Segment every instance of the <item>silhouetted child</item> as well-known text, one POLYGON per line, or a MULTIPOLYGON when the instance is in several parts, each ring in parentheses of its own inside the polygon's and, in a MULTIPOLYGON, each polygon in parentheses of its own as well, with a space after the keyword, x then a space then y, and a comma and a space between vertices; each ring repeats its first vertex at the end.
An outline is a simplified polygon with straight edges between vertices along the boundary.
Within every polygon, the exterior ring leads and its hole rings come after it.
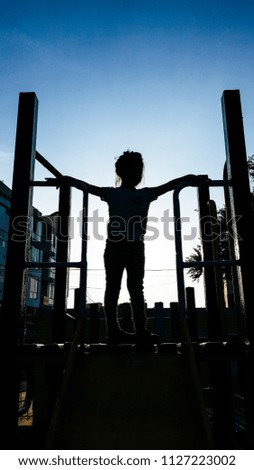
POLYGON ((92 185, 68 176, 60 179, 60 184, 66 183, 81 189, 86 185, 88 192, 99 197, 109 205, 109 219, 107 229, 107 237, 104 258, 106 277, 106 284, 104 304, 107 326, 108 343, 113 344, 135 342, 143 344, 158 342, 159 337, 149 332, 146 327, 147 321, 145 308, 143 284, 145 259, 144 248, 144 237, 146 228, 149 204, 163 194, 174 189, 179 183, 187 180, 194 183, 205 180, 203 176, 188 175, 170 181, 160 186, 137 189, 136 187, 142 180, 144 166, 142 156, 139 152, 125 151, 117 160, 115 164, 116 175, 120 183, 119 187, 100 187, 92 185), (119 325, 117 314, 117 307, 123 272, 125 268, 127 273, 127 286, 130 296, 134 326, 136 332, 135 336, 122 330, 119 325))

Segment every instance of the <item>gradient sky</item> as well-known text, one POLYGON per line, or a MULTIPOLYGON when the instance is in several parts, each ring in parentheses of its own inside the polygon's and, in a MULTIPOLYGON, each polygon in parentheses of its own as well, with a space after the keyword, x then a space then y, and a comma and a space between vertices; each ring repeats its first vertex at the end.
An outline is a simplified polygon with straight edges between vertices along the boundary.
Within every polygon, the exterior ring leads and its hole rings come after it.
MULTIPOLYGON (((146 164, 144 185, 153 186, 188 173, 208 174, 210 178, 221 179, 225 156, 220 97, 225 89, 240 89, 247 150, 248 155, 254 154, 254 1, 222 1, 120 0, 24 1, 0 0, 0 179, 11 187, 18 98, 20 92, 36 92, 39 102, 37 150, 64 174, 70 174, 95 184, 106 186, 114 185, 114 159, 128 148, 142 152, 146 164)), ((147 242, 146 298, 149 304, 162 300, 166 305, 177 300, 174 264, 174 242, 164 238, 162 225, 158 223, 159 238, 147 242)), ((89 241, 88 260, 88 297, 95 301, 103 301, 104 283, 103 260, 104 239, 89 241)), ((182 204, 182 215, 191 219, 186 231, 185 254, 189 254, 199 241, 189 236, 197 224, 196 218, 197 212, 196 191, 187 189, 182 204)), ((45 214, 56 210, 56 190, 40 190, 35 191, 34 205, 45 214)), ((150 215, 161 219, 166 209, 172 216, 172 194, 167 194, 151 205, 150 215)), ((106 204, 91 196, 90 215, 96 211, 106 222, 107 210, 106 204)), ((80 209, 80 195, 73 191, 73 216, 75 220, 80 209)), ((79 244, 75 237, 72 255, 77 260, 79 244)), ((202 304, 201 283, 197 288, 198 303, 202 304)), ((47 175, 37 166, 36 173, 39 179, 47 175)), ((123 287, 120 301, 129 300, 123 287)), ((221 194, 219 190, 214 196, 222 206, 221 194)), ((71 288, 76 286, 77 274, 72 277, 71 288)), ((99 227, 105 233, 105 223, 99 227)), ((186 285, 193 285, 189 278, 186 285)), ((75 222, 75 234, 79 230, 75 222)))

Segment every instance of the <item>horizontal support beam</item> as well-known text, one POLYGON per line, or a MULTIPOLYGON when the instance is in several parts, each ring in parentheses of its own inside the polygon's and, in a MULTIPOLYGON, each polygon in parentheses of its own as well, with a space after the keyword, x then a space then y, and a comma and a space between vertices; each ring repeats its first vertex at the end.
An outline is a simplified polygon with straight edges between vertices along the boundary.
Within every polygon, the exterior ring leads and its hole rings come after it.
POLYGON ((81 268, 83 265, 82 261, 78 261, 80 262, 25 262, 25 268, 64 268, 69 267, 67 268, 76 267, 81 268))
POLYGON ((240 258, 239 260, 216 260, 206 261, 186 262, 182 262, 183 267, 187 268, 192 267, 212 267, 235 266, 240 266, 241 264, 240 258))

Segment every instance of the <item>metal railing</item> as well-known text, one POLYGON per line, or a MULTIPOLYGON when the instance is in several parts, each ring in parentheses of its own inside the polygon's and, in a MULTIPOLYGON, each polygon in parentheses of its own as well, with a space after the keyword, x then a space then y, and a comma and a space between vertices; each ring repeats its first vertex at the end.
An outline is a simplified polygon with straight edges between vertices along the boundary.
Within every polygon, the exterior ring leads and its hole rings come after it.
MULTIPOLYGON (((81 190, 83 194, 81 234, 81 257, 80 261, 67 261, 45 262, 36 262, 28 261, 23 264, 25 268, 80 268, 79 291, 78 314, 80 317, 84 314, 86 306, 87 273, 87 225, 88 203, 88 191, 84 186, 84 190, 81 190)), ((36 150, 36 159, 57 178, 63 175, 39 153, 36 150)), ((30 185, 34 187, 53 187, 57 185, 52 181, 37 181, 30 181, 30 185)))
MULTIPOLYGON (((179 314, 182 317, 186 316, 185 286, 184 277, 184 269, 194 267, 200 268, 202 267, 235 266, 240 265, 240 259, 236 260, 220 260, 198 261, 184 261, 183 258, 182 235, 181 212, 179 195, 183 188, 190 187, 197 187, 197 185, 193 184, 187 181, 179 184, 175 189, 173 195, 174 224, 175 243, 176 253, 176 269, 177 279, 178 301, 179 314)), ((231 185, 231 181, 221 180, 215 180, 211 181, 203 182, 202 185, 214 187, 227 187, 231 185)))

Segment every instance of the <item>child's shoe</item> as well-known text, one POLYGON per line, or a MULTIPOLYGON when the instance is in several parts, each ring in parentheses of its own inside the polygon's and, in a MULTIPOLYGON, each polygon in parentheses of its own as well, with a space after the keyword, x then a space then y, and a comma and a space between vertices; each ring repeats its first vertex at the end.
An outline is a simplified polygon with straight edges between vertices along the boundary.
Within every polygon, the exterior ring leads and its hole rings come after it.
POLYGON ((119 329, 113 331, 108 334, 107 339, 107 343, 110 345, 129 344, 135 344, 136 342, 136 335, 133 333, 129 333, 119 328, 119 329))

